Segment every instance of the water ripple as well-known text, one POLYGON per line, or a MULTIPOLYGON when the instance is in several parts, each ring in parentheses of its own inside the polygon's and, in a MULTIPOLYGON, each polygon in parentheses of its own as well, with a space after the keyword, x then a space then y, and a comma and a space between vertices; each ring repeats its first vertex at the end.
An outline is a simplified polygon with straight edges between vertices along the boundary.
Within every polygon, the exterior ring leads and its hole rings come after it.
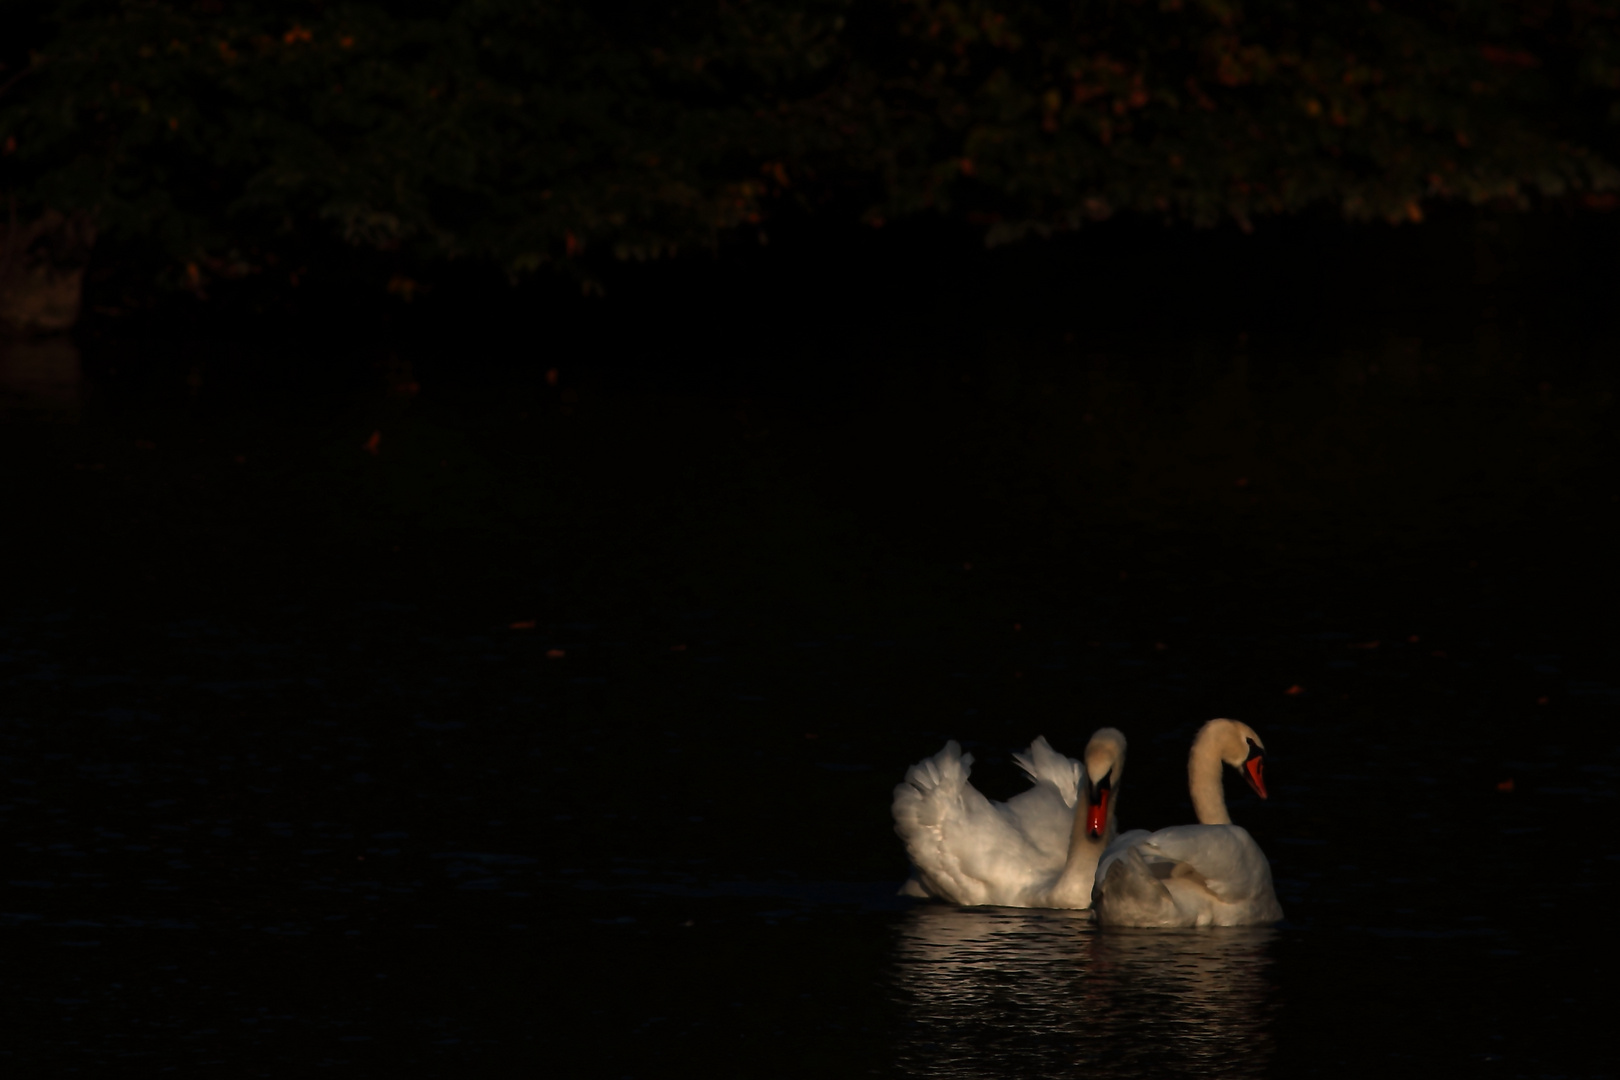
POLYGON ((1024 1077, 1071 1076, 1081 1069, 1088 1077, 1249 1076, 1264 1073, 1273 1053, 1272 1016, 1276 1009, 1270 947, 1277 933, 1269 929, 1233 929, 1172 932, 1097 931, 1087 913, 953 908, 924 904, 897 923, 892 984, 908 1018, 898 1055, 909 1075, 946 1078, 1004 1074, 1010 1061, 1024 1077))

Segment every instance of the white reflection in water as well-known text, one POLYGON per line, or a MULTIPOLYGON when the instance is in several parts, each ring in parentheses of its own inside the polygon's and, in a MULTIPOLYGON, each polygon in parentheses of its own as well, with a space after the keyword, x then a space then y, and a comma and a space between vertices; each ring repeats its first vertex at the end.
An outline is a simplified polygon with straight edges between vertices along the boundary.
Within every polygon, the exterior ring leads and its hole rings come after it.
POLYGON ((897 926, 895 985, 907 1016, 897 1057, 910 1075, 935 1077, 1036 1076, 1149 1077, 1189 1075, 1238 1077, 1265 1074, 1273 1052, 1272 1017, 1276 1005, 1270 976, 1272 929, 1096 930, 1087 913, 923 905, 911 910, 897 926))

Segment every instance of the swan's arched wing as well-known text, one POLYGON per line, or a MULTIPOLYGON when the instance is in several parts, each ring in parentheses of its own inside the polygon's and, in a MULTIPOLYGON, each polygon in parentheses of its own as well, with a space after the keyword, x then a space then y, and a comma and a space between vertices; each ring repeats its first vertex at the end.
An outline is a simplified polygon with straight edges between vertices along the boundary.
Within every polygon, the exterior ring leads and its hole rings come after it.
POLYGON ((1044 784, 1015 796, 999 808, 1007 815, 1009 823, 1027 840, 1031 850, 1037 853, 1042 867, 1052 874, 1061 872, 1067 860, 1075 813, 1074 809, 1065 803, 1050 784, 1044 784))
POLYGON ((1054 751, 1043 737, 1038 737, 1026 752, 1013 755, 1014 759, 1030 778, 1034 786, 1029 790, 1013 797, 1005 805, 1013 824, 1041 856, 1043 872, 1059 874, 1066 864, 1079 794, 1082 763, 1054 751))
POLYGON ((1049 859, 1024 833, 1017 814, 1004 805, 993 803, 966 781, 972 759, 953 741, 934 757, 918 763, 908 771, 906 782, 896 787, 893 806, 896 828, 917 871, 917 880, 929 894, 961 904, 1021 904, 1029 891, 1043 883, 1050 874, 1049 859))
POLYGON ((1038 736, 1025 753, 1013 753, 1014 760, 1038 789, 1043 783, 1051 785, 1070 809, 1074 808, 1078 800, 1082 765, 1079 761, 1055 751, 1042 736, 1038 736))

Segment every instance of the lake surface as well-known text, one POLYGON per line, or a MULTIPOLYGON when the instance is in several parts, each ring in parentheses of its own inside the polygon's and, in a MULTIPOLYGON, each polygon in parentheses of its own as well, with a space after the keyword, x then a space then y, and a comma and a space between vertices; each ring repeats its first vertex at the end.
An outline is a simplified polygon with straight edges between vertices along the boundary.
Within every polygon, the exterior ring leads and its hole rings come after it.
MULTIPOLYGON (((1620 700, 1606 491, 1584 479, 1604 460, 1571 420, 1574 466, 1543 470, 1527 504, 1463 497, 1450 533, 1416 510, 1334 547, 1332 515, 1287 531, 1303 497, 1279 495, 1275 520, 1243 517, 1257 488, 1222 485, 1203 533, 1156 519, 1019 539, 1058 503, 1008 495, 1002 515, 928 495, 925 535, 896 532, 883 508, 890 477, 827 480, 816 463, 868 429, 847 417, 806 422, 768 403, 670 404, 689 434, 735 423, 734 441, 663 442, 650 404, 591 413, 591 388, 523 387, 503 403, 412 389, 396 364, 309 402, 264 391, 205 351, 130 383, 134 355, 64 351, 12 363, 5 420, 8 592, 0 611, 0 822, 9 850, 0 922, 12 1032, 0 1056, 31 1074, 225 1066, 238 1076, 330 1069, 595 1075, 1198 1076, 1614 1076, 1606 980, 1619 957, 1607 922, 1620 876, 1620 700), (906 867, 887 807, 906 766, 955 737, 976 755, 974 782, 998 799, 1021 787, 1009 755, 1040 734, 1073 755, 1098 725, 1123 728, 1131 747, 1119 804, 1124 828, 1189 821, 1183 763, 1192 732, 1214 714, 1244 718, 1267 739, 1269 801, 1228 785, 1233 813, 1269 854, 1287 919, 1276 928, 1193 932, 1098 931, 1082 913, 956 908, 898 898, 906 867), (550 426, 538 449, 501 434, 532 412, 550 426)), ((1559 394, 1531 389, 1513 424, 1559 394)), ((1530 435, 1503 452, 1545 463, 1530 435)))

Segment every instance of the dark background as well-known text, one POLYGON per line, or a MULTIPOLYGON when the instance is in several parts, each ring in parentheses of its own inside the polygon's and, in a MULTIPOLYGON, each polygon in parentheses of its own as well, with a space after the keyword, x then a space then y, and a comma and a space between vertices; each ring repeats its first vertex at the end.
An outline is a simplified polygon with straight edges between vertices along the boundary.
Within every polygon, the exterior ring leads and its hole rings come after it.
MULTIPOLYGON (((460 1074, 470 1067, 632 1075, 697 1063, 717 1072, 1096 1075, 1612 1074, 1597 994, 1615 951, 1601 921, 1615 877, 1614 393, 1614 222, 1599 198, 1424 196, 1422 221, 1348 220, 1330 202, 1203 225, 1126 210, 1057 235, 989 246, 972 201, 872 223, 876 195, 860 186, 822 204, 761 201, 764 216, 655 260, 611 259, 607 240, 560 264, 512 275, 505 257, 347 244, 300 218, 273 272, 226 273, 230 230, 176 246, 108 227, 82 259, 84 306, 72 333, 15 335, 0 345, 0 664, 8 995, 21 1036, 0 1051, 36 1073, 220 1064, 258 1076, 326 1066, 460 1074), (1180 758, 1196 725, 1216 714, 1244 718, 1266 737, 1272 800, 1228 795, 1272 861, 1288 922, 1256 937, 1115 940, 1061 914, 951 911, 894 897, 907 869, 886 810, 906 767, 955 737, 977 756, 973 782, 1000 799, 1021 786, 1008 755, 1040 733, 1071 754, 1103 723, 1132 740, 1121 815, 1129 828, 1187 820, 1180 758)), ((51 173, 41 164, 19 206, 40 211, 51 173)))
POLYGON ((593 1074, 630 1076, 694 1054, 740 1072, 783 1053, 780 1072, 1012 1070, 1173 1074, 1208 1051, 1235 1076, 1457 1066, 1604 1076, 1599 1017, 1552 989, 1598 978, 1608 947, 1568 929, 1612 881, 1613 531, 1612 335, 1599 286, 1607 219, 1457 213, 1412 229, 1297 221, 1242 234, 1109 225, 1061 242, 986 250, 950 227, 787 236, 768 247, 624 270, 600 297, 538 283, 498 294, 469 279, 393 309, 315 305, 272 319, 183 297, 150 318, 88 317, 73 336, 7 346, 5 660, 12 971, 30 1037, 9 1053, 71 1069, 222 1063, 266 1074, 323 1064, 439 1072, 559 1061, 593 1074), (1196 724, 1216 713, 1243 716, 1268 738, 1272 802, 1233 801, 1273 861, 1288 918, 1242 991, 1265 1008, 1168 1046, 1152 1040, 1172 960, 1103 968, 1087 929, 1015 928, 1005 968, 969 966, 965 1003, 991 979, 1043 978, 1046 1034, 1021 1034, 1030 1006, 921 1014, 902 936, 919 916, 891 895, 906 869, 885 808, 906 765, 958 737, 979 757, 973 780, 996 798, 1019 790, 1008 753, 1042 732, 1070 753, 1096 725, 1120 725, 1134 748, 1122 811, 1129 825, 1186 820, 1178 759, 1196 724), (1066 1005, 1072 978, 1110 1005, 1066 1005))

